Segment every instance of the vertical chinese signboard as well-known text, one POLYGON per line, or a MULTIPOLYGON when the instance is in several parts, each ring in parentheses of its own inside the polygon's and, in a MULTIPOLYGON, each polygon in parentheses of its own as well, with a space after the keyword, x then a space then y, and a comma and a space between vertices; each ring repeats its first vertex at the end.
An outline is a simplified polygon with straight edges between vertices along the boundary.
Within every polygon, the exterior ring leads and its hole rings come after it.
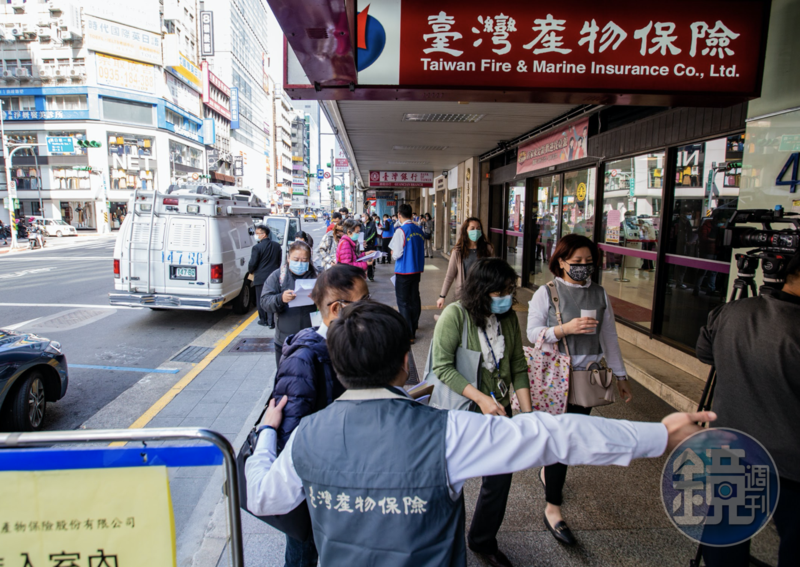
POLYGON ((760 87, 770 2, 755 0, 674 0, 668 3, 643 3, 632 0, 599 3, 593 0, 567 0, 554 4, 527 2, 506 3, 500 7, 474 0, 361 0, 357 19, 358 85, 389 85, 511 88, 582 92, 641 93, 714 93, 757 96, 760 87))

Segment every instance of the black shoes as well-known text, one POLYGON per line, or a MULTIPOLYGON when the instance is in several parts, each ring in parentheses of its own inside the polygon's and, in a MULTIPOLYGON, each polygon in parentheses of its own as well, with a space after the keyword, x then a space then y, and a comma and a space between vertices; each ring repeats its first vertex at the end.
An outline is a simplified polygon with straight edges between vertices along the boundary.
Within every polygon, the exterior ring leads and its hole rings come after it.
POLYGON ((274 323, 270 323, 269 325, 268 323, 268 328, 271 329, 275 329, 275 325, 274 323))
POLYGON ((486 563, 492 567, 513 567, 513 565, 504 553, 499 550, 492 554, 486 554, 478 552, 473 551, 479 558, 483 559, 486 563))
POLYGON ((544 523, 548 530, 550 531, 557 541, 566 545, 574 545, 577 541, 564 520, 557 522, 555 526, 551 526, 545 514, 543 516, 544 523))
POLYGON ((267 326, 267 322, 265 321, 259 320, 258 323, 258 325, 263 326, 267 326))

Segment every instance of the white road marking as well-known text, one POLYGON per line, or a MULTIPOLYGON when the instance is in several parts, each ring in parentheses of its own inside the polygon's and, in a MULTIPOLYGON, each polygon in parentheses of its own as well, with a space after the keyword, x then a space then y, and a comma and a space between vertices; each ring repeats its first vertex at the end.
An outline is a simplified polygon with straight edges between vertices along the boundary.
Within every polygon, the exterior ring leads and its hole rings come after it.
POLYGON ((41 318, 36 318, 30 320, 19 323, 13 325, 7 326, 2 327, 3 330, 7 330, 12 331, 16 330, 22 327, 30 324, 36 321, 41 318))
POLYGON ((38 268, 2 274, 0 274, 0 280, 21 277, 28 275, 40 273, 47 272, 58 269, 54 267, 44 267, 42 268, 38 268))
POLYGON ((140 307, 132 307, 89 304, 70 304, 48 303, 0 303, 0 307, 53 307, 76 308, 105 309, 128 309, 141 310, 146 308, 140 307))

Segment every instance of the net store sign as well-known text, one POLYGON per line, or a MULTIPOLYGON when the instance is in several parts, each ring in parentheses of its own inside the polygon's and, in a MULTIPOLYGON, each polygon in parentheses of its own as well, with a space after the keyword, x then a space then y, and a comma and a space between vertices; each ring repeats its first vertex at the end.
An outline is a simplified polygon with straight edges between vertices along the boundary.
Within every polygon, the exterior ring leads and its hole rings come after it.
POLYGON ((568 89, 581 92, 678 92, 758 94, 769 4, 758 0, 737 2, 734 10, 726 0, 699 1, 678 0, 665 4, 646 4, 630 1, 599 3, 587 0, 567 0, 551 5, 530 2, 504 5, 502 10, 478 1, 374 0, 358 17, 359 47, 368 53, 378 41, 374 29, 377 24, 385 31, 385 46, 369 65, 363 65, 359 49, 359 84, 505 88, 568 89))

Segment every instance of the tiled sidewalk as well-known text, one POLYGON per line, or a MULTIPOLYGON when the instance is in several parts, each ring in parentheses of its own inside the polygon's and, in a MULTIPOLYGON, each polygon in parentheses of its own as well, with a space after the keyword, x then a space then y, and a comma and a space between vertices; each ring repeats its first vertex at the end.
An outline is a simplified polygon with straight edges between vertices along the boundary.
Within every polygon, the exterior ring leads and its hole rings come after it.
MULTIPOLYGON (((635 461, 630 467, 571 467, 565 489, 564 514, 580 543, 572 549, 557 543, 543 526, 544 493, 533 469, 515 474, 505 520, 499 535, 501 547, 516 566, 666 566, 685 567, 694 556, 695 546, 670 524, 660 500, 659 479, 664 462, 663 458, 635 461)), ((231 354, 226 351, 215 360, 151 422, 150 426, 175 425, 208 427, 225 434, 237 449, 272 389, 275 368, 272 352, 261 354, 231 354)), ((218 488, 203 471, 183 471, 172 478, 172 486, 178 532, 202 519, 208 527, 199 535, 190 529, 179 540, 179 564, 215 566, 220 555, 226 532, 218 488), (203 546, 190 563, 181 563, 180 549, 193 549, 190 543, 202 535, 203 546), (204 498, 214 498, 215 511, 198 510, 204 498)), ((278 567, 283 565, 284 535, 242 512, 246 567, 278 567)), ((446 259, 428 260, 421 287, 423 309, 417 341, 413 349, 419 372, 423 369, 434 327, 435 303, 440 291, 446 268, 446 259)), ((649 391, 633 382, 634 400, 629 404, 619 403, 596 410, 592 414, 604 417, 656 422, 673 410, 649 391)), ((369 285, 373 300, 395 305, 391 265, 378 266, 375 282, 369 285)), ((756 539, 754 555, 773 564, 777 563, 777 536, 771 524, 756 539)), ((480 483, 476 478, 465 485, 467 523, 471 520, 480 483)), ((525 328, 530 291, 520 289, 517 309, 521 328, 525 328)), ((253 323, 239 337, 271 337, 272 332, 253 323)), ((470 551, 467 565, 483 565, 470 551)), ((229 565, 224 553, 219 565, 229 565)))

